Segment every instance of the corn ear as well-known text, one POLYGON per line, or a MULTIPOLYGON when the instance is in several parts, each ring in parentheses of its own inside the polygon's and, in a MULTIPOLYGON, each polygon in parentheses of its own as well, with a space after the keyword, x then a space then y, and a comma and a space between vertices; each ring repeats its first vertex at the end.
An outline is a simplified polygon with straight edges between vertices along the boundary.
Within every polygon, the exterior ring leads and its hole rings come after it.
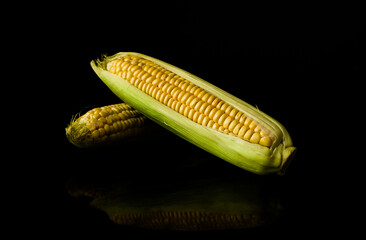
POLYGON ((105 57, 100 60, 91 61, 92 68, 105 84, 122 100, 165 128, 197 146, 239 167, 257 174, 263 174, 276 173, 283 174, 294 154, 295 148, 287 131, 280 123, 256 108, 200 78, 179 68, 154 58, 142 54, 130 52, 121 52, 109 57, 105 57))
POLYGON ((147 135, 153 128, 152 122, 132 107, 125 103, 118 104, 115 104, 92 109, 81 116, 75 115, 66 129, 66 136, 69 141, 76 146, 82 148, 106 145, 116 143, 123 140, 132 139, 143 135, 147 135))

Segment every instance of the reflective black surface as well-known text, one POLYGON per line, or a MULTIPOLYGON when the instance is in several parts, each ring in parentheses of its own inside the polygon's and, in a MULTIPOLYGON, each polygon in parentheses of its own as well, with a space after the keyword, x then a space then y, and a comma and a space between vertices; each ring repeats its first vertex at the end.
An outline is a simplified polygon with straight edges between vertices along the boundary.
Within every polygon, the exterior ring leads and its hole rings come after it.
POLYGON ((73 167, 65 182, 65 189, 72 204, 81 204, 91 212, 99 212, 94 218, 112 225, 114 229, 141 232, 156 229, 155 231, 190 231, 205 230, 205 232, 234 230, 239 231, 249 231, 253 228, 270 228, 277 225, 284 219, 284 208, 280 194, 282 186, 281 180, 276 176, 257 176, 230 165, 220 159, 214 157, 171 134, 164 134, 164 137, 156 137, 155 141, 143 140, 121 146, 105 147, 97 149, 74 149, 74 157, 83 156, 73 167), (137 216, 138 220, 122 221, 142 213, 148 216, 137 216), (178 218, 188 224, 185 225, 175 219, 178 218), (114 227, 110 217, 118 224, 114 227), (191 214, 187 217, 181 217, 185 213, 191 214), (144 145, 144 152, 138 151, 144 145), (166 222, 156 226, 156 222, 166 222), (153 220, 149 219, 150 214, 154 216, 153 220), (132 153, 127 155, 125 151, 132 153))
MULTIPOLYGON (((107 213, 110 219, 120 225, 143 229, 174 230, 192 231, 197 230, 215 230, 242 229, 272 224, 279 220, 282 215, 283 208, 279 196, 279 181, 269 181, 247 173, 233 171, 229 168, 221 166, 221 161, 202 151, 198 151, 184 142, 175 141, 175 146, 167 143, 161 151, 162 156, 153 158, 151 151, 136 157, 132 153, 125 159, 136 163, 117 164, 114 160, 108 163, 100 162, 97 168, 80 169, 68 178, 66 187, 70 195, 76 198, 86 198, 90 199, 90 205, 107 213)), ((133 143, 144 145, 148 144, 158 149, 162 142, 174 140, 175 136, 165 136, 157 145, 146 140, 133 143)), ((115 149, 106 149, 103 151, 123 151, 124 145, 115 149)))

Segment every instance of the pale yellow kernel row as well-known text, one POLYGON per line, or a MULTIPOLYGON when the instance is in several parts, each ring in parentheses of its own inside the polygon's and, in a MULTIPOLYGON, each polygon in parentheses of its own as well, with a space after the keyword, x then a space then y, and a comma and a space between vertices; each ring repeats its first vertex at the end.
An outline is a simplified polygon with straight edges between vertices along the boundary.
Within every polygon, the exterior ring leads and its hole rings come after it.
POLYGON ((269 147, 275 140, 270 136, 268 131, 262 128, 258 123, 254 121, 245 114, 207 91, 159 65, 145 59, 133 56, 125 56, 113 61, 110 66, 109 71, 125 79, 140 90, 179 113, 199 124, 205 126, 239 137, 250 142, 269 147))

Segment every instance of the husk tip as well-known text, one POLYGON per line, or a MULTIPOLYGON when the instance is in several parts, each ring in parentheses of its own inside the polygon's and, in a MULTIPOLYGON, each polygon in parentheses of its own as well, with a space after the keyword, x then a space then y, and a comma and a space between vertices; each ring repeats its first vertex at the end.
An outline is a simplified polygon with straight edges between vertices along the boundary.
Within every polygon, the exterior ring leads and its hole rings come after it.
POLYGON ((284 164, 283 163, 282 167, 278 173, 277 171, 277 174, 283 176, 286 172, 288 167, 291 163, 293 160, 297 150, 295 147, 288 147, 284 150, 283 154, 283 158, 284 164))

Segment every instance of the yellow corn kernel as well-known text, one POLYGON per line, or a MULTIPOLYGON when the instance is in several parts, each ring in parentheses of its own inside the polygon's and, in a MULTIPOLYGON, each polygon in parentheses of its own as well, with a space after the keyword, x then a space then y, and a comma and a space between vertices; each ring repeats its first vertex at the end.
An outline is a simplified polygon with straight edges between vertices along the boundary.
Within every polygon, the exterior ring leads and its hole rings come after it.
MULTIPOLYGON (((254 121, 236 108, 216 97, 212 94, 182 78, 170 71, 159 67, 158 65, 145 59, 133 56, 125 56, 112 61, 109 66, 109 71, 119 76, 126 75, 126 79, 133 85, 160 102, 171 108, 195 122, 201 125, 207 126, 208 122, 211 120, 219 124, 223 132, 231 133, 233 135, 239 137, 238 131, 234 131, 235 127, 240 126, 240 119, 245 119, 244 125, 248 126, 251 129, 256 129, 256 132, 260 131, 269 133, 266 131, 254 121), (168 79, 179 79, 181 80, 173 83, 168 79), (156 69, 150 74, 147 70, 152 68, 156 69), (239 120, 232 120, 240 113, 239 120), (137 77, 133 81, 129 76, 137 77), (118 67, 124 64, 125 68, 118 67), (191 89, 196 89, 192 94, 191 89), (150 84, 150 82, 155 82, 155 84, 150 84), (175 100, 170 102, 169 99, 175 100)), ((274 141, 274 137, 268 134, 256 136, 255 138, 251 138, 251 131, 243 139, 252 143, 264 145, 269 148, 274 141), (266 138, 266 140, 260 141, 261 138, 266 138)))
POLYGON ((148 126, 148 119, 132 107, 125 103, 116 104, 93 109, 76 119, 74 118, 66 129, 66 136, 70 142, 79 147, 89 147, 113 142, 131 137, 136 136, 144 132, 148 126))

